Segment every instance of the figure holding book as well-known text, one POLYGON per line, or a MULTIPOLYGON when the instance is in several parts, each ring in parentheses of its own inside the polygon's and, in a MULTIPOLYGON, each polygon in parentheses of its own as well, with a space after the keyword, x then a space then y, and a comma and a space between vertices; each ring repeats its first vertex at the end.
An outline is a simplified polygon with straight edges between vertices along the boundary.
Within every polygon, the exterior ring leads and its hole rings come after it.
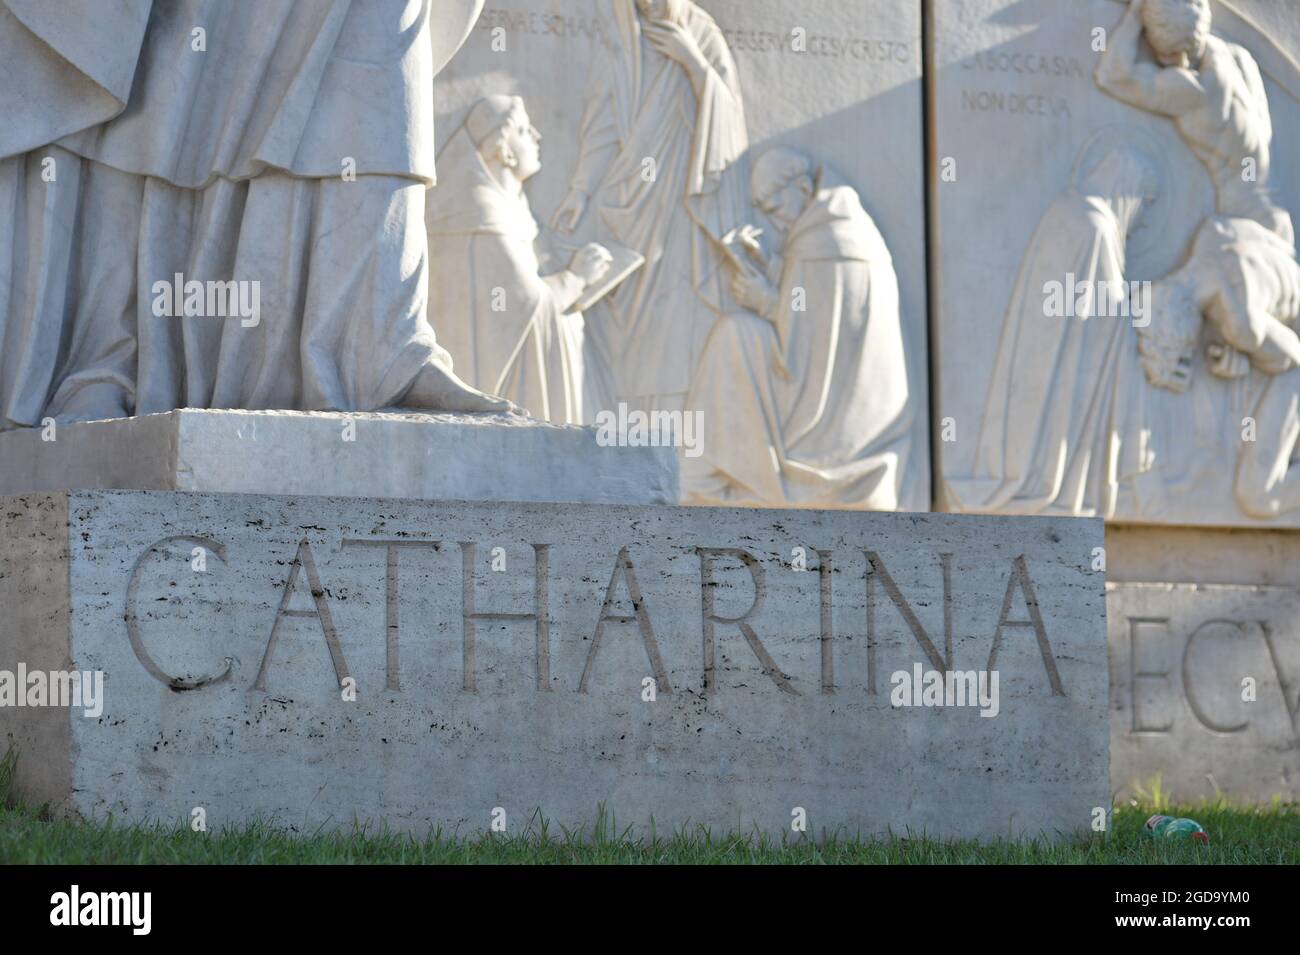
POLYGON ((590 292, 598 292, 609 273, 612 257, 608 249, 594 242, 579 248, 565 268, 542 276, 537 244, 539 233, 523 184, 540 170, 540 134, 534 129, 521 97, 495 95, 479 100, 438 159, 442 180, 429 195, 427 220, 431 252, 431 309, 441 317, 441 341, 451 354, 457 374, 474 386, 509 398, 536 416, 560 424, 584 422, 585 390, 589 378, 583 356, 583 315, 572 308, 590 292))
POLYGON ((702 454, 682 457, 682 485, 686 503, 749 506, 846 507, 897 510, 903 474, 908 473, 914 404, 910 401, 897 281, 889 249, 855 191, 800 152, 777 147, 759 157, 753 168, 753 199, 772 224, 780 243, 779 256, 765 259, 754 227, 740 227, 721 239, 735 297, 746 310, 727 314, 717 322, 703 352, 686 408, 703 413, 702 454))

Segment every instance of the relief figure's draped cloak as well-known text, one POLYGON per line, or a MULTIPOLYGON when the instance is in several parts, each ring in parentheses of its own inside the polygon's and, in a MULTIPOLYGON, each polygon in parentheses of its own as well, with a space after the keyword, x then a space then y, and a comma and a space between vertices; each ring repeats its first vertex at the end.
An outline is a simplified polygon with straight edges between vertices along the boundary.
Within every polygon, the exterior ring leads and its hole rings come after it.
POLYGON ((427 216, 431 257, 431 306, 440 319, 439 340, 452 356, 456 373, 473 387, 508 398, 534 415, 559 424, 583 422, 582 314, 564 314, 586 287, 581 280, 567 271, 542 279, 535 244, 540 231, 524 194, 512 195, 493 176, 464 127, 459 129, 439 158, 443 182, 430 196, 427 216))
POLYGON ((1079 188, 1071 187, 1051 204, 1031 237, 1006 314, 978 438, 974 474, 947 482, 950 503, 964 510, 1012 513, 1057 513, 1107 516, 1113 513, 1121 485, 1150 468, 1151 451, 1143 423, 1144 382, 1130 317, 1109 314, 1103 288, 1124 289, 1126 232, 1136 210, 1130 197, 1141 194, 1136 182, 1142 173, 1130 158, 1117 154, 1100 164, 1095 174, 1079 188), (1047 287, 1053 282, 1065 287, 1071 274, 1079 294, 1072 315, 1049 315, 1047 287))
POLYGON ((886 244, 852 188, 830 184, 823 176, 812 202, 792 226, 782 250, 777 310, 770 322, 749 313, 730 314, 719 321, 705 349, 687 407, 703 411, 703 455, 697 460, 683 457, 683 489, 702 503, 783 506, 861 507, 886 510, 898 507, 901 477, 907 473, 912 421, 896 277, 886 244), (806 308, 796 308, 796 289, 806 290, 806 308), (725 490, 716 495, 719 477, 725 490))
POLYGON ((620 398, 687 392, 693 368, 715 317, 729 303, 728 277, 705 231, 717 237, 751 219, 747 165, 743 160, 748 144, 740 83, 734 60, 715 21, 694 3, 688 4, 684 27, 692 34, 711 67, 698 97, 683 66, 657 52, 644 37, 634 0, 614 0, 616 35, 599 52, 590 74, 588 99, 582 125, 580 159, 571 184, 592 197, 596 241, 611 240, 644 254, 648 261, 610 296, 607 309, 588 323, 588 332, 610 365, 620 398), (653 176, 647 175, 647 158, 654 161, 653 176))

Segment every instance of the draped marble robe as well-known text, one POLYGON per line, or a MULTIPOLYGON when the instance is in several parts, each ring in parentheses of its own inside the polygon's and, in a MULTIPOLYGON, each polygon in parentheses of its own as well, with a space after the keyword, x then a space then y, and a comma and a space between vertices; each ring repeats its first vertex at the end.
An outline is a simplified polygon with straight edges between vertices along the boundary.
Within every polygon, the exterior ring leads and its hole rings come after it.
POLYGON ((431 257, 431 306, 440 316, 440 342, 452 355, 456 373, 471 386, 506 397, 538 417, 560 424, 583 422, 583 315, 565 312, 585 290, 585 282, 567 270, 542 278, 535 245, 540 231, 525 194, 512 195, 493 176, 463 125, 437 159, 443 172, 441 184, 430 193, 427 217, 431 257))
POLYGON ((946 481, 949 506, 965 511, 1025 514, 1113 515, 1122 490, 1153 466, 1145 406, 1147 394, 1131 318, 1107 315, 1103 288, 1118 289, 1125 280, 1125 240, 1150 186, 1151 171, 1138 153, 1119 146, 1082 159, 1071 186, 1050 205, 1030 240, 1002 327, 997 357, 980 426, 973 474, 946 481), (1048 283, 1065 283, 1072 273, 1077 288, 1093 290, 1080 298, 1073 316, 1049 316, 1046 305, 1048 283))
POLYGON ((810 204, 793 223, 774 267, 780 281, 775 313, 765 318, 747 312, 729 314, 718 321, 703 353, 686 408, 703 412, 701 456, 682 458, 684 498, 690 503, 759 506, 847 507, 896 510, 911 449, 912 414, 901 323, 898 283, 885 241, 852 188, 837 184, 822 174, 810 204), (797 308, 796 288, 806 292, 805 308, 797 308))
POLYGON ((448 361, 426 317, 427 277, 424 194, 433 181, 432 76, 466 38, 483 0, 264 0, 254 7, 218 0, 116 0, 111 5, 89 0, 0 0, 0 49, 13 82, 0 91, 0 291, 0 423, 36 424, 43 414, 81 416, 200 407, 372 410, 399 402, 426 363, 448 361), (250 328, 236 318, 156 315, 154 285, 180 273, 186 280, 258 282, 261 320, 250 328))
POLYGON ((752 219, 745 157, 748 141, 738 71, 722 33, 711 17, 695 3, 687 3, 684 22, 711 66, 698 98, 684 67, 655 50, 644 37, 634 0, 614 0, 615 36, 599 51, 588 78, 589 93, 581 126, 581 151, 571 186, 589 196, 597 214, 594 240, 618 243, 644 254, 647 264, 621 285, 587 324, 595 350, 609 369, 618 398, 646 406, 662 406, 659 396, 676 396, 666 403, 680 405, 690 385, 693 370, 716 315, 731 306, 728 276, 705 231, 717 237, 752 219), (646 178, 646 159, 654 159, 654 178, 646 178))

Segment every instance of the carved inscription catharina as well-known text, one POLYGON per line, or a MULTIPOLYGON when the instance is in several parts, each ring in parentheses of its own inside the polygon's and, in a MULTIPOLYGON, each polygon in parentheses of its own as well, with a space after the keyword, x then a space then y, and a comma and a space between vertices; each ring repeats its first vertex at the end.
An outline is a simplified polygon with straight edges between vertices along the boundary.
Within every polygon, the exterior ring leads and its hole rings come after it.
MULTIPOLYGON (((738 634, 771 684, 781 693, 799 697, 807 686, 824 695, 846 688, 836 679, 836 654, 863 653, 865 678, 857 688, 874 697, 879 693, 877 652, 885 639, 914 642, 921 661, 939 671, 954 669, 954 608, 953 553, 943 553, 917 573, 931 574, 943 601, 942 651, 918 616, 919 598, 900 586, 885 557, 872 549, 859 549, 852 557, 861 570, 857 594, 864 597, 863 642, 844 634, 838 643, 835 629, 836 573, 848 564, 848 553, 837 564, 835 550, 817 548, 818 572, 799 575, 798 585, 816 598, 807 638, 816 648, 809 673, 788 673, 771 647, 789 634, 763 633, 762 612, 768 600, 790 599, 788 582, 774 598, 771 581, 770 565, 773 557, 735 546, 685 548, 682 556, 697 561, 698 633, 691 641, 698 649, 698 688, 706 697, 718 692, 719 640, 738 634), (731 584, 722 609, 723 574, 731 584)), ((478 626, 487 621, 530 625, 510 639, 529 639, 535 646, 534 672, 518 674, 544 693, 565 685, 584 695, 597 689, 596 662, 611 638, 609 624, 634 625, 658 693, 674 693, 670 670, 685 663, 668 657, 655 624, 655 609, 639 582, 650 569, 638 568, 628 545, 618 548, 598 611, 580 633, 559 633, 555 620, 556 605, 571 598, 575 580, 584 588, 597 576, 553 574, 550 543, 532 543, 531 601, 509 609, 480 610, 481 596, 493 601, 490 584, 476 579, 479 542, 342 537, 330 555, 382 554, 384 609, 373 623, 374 638, 384 640, 384 691, 403 692, 401 641, 404 626, 429 626, 430 621, 399 620, 402 555, 417 552, 459 554, 460 579, 438 583, 460 591, 461 690, 479 692, 478 626), (554 641, 567 638, 586 641, 580 672, 553 674, 554 641), (616 612, 630 601, 632 614, 616 612)), ((326 579, 312 541, 302 538, 289 562, 278 605, 271 615, 252 691, 268 692, 277 670, 277 647, 286 618, 315 619, 335 678, 341 687, 352 677, 326 579), (295 594, 301 599, 305 583, 311 609, 293 609, 295 594)), ((148 648, 176 634, 163 626, 148 627, 139 596, 169 547, 190 545, 212 552, 224 566, 236 560, 222 542, 195 534, 163 538, 145 549, 132 568, 126 586, 124 620, 133 653, 150 675, 175 691, 199 689, 232 679, 232 658, 211 667, 211 675, 197 677, 167 673, 148 648)), ((989 628, 987 668, 992 671, 1015 631, 1031 631, 1042 663, 1041 685, 1051 696, 1067 695, 1025 555, 1010 559, 1001 609, 976 628, 989 628)), ((680 654, 686 641, 672 643, 680 654)))

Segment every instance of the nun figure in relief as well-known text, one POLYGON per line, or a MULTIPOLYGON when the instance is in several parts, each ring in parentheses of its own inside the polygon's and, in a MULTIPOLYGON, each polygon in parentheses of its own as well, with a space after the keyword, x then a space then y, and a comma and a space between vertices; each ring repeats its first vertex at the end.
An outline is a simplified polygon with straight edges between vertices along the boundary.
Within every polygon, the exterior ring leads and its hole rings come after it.
POLYGON ((542 276, 537 247, 539 232, 523 184, 540 170, 540 135, 533 126, 521 97, 497 95, 480 99, 438 158, 441 182, 430 192, 426 215, 431 253, 430 307, 439 325, 440 341, 452 356, 456 373, 474 387, 506 397, 541 418, 561 424, 584 422, 584 385, 602 370, 585 367, 583 352, 583 315, 569 310, 589 287, 607 273, 611 258, 605 247, 592 243, 578 250, 566 268, 542 276))
POLYGON ((1030 240, 1001 330, 999 347, 980 428, 973 475, 947 481, 949 505, 967 511, 1025 514, 1111 515, 1122 483, 1152 466, 1143 428, 1143 377, 1128 307, 1125 279, 1126 243, 1144 205, 1154 198, 1158 166, 1139 147, 1099 133, 1081 150, 1070 186, 1048 208, 1030 240), (1051 306, 1049 290, 1064 285, 1078 295, 1068 295, 1066 315, 1051 306))

